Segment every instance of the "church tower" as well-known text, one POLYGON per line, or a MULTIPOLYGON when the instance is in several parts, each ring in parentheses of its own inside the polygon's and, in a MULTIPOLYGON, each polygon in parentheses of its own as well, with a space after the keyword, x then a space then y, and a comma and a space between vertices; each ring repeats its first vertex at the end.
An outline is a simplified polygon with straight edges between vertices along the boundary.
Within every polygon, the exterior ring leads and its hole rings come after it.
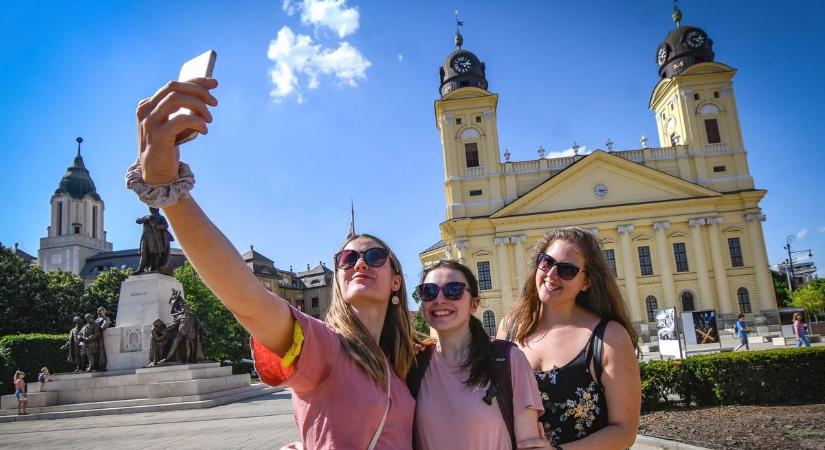
POLYGON ((691 167, 682 167, 680 171, 698 184, 723 192, 755 188, 748 169, 732 82, 737 70, 714 60, 713 42, 705 31, 692 25, 681 25, 682 12, 676 7, 672 16, 677 27, 669 32, 656 51, 656 61, 661 79, 653 91, 649 107, 655 112, 659 138, 660 148, 684 146, 688 154, 697 155, 691 167))
POLYGON ((506 202, 497 177, 490 177, 499 171, 500 161, 496 113, 498 96, 488 91, 488 84, 485 73, 485 66, 475 54, 463 48, 463 36, 457 31, 455 41, 457 49, 448 55, 440 68, 440 99, 435 101, 436 125, 439 131, 442 145, 445 176, 446 220, 483 215, 488 215, 504 206, 506 202))
POLYGON ((78 144, 77 154, 72 165, 68 167, 50 201, 51 207, 51 219, 47 231, 47 236, 40 239, 40 248, 38 252, 38 263, 44 271, 62 269, 79 275, 87 258, 98 253, 112 250, 112 243, 106 241, 106 233, 104 229, 104 204, 97 192, 80 152, 81 137, 75 140, 78 144))

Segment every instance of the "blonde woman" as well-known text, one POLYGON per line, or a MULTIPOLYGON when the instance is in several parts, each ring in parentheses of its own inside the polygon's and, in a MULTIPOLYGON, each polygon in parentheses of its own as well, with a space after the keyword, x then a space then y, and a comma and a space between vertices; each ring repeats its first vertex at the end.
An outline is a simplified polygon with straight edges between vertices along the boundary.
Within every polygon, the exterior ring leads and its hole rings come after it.
POLYGON ((513 310, 500 326, 499 337, 512 339, 525 354, 534 371, 546 412, 539 418, 546 436, 555 448, 574 449, 625 449, 633 445, 639 425, 641 389, 637 352, 637 335, 626 312, 621 293, 607 265, 598 242, 589 232, 579 228, 562 228, 548 234, 536 244, 534 256, 520 296, 513 310))
POLYGON ((15 394, 17 401, 17 411, 18 415, 28 415, 27 406, 28 399, 27 398, 27 385, 25 381, 25 372, 18 370, 15 372, 14 379, 15 394))
POLYGON ((127 184, 150 207, 162 207, 188 259, 208 286, 250 333, 256 368, 265 382, 292 387, 293 405, 303 445, 312 449, 411 449, 414 402, 403 381, 414 359, 414 352, 404 280, 400 264, 387 245, 374 236, 362 235, 349 239, 335 256, 335 280, 332 303, 325 323, 300 312, 262 286, 229 241, 209 219, 188 192, 194 184, 194 177, 188 166, 180 162, 176 137, 192 129, 205 134, 212 117, 206 107, 218 104, 209 91, 218 85, 214 79, 201 78, 186 82, 170 82, 137 107, 139 142, 138 160, 127 172, 127 184), (170 120, 169 115, 183 107, 190 109, 194 115, 181 115, 170 120))

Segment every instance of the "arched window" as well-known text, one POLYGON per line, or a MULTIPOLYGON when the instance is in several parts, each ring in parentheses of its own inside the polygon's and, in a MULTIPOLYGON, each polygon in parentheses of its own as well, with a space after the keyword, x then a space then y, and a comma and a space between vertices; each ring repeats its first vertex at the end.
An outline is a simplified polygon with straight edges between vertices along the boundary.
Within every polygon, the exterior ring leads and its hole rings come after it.
POLYGON ((496 335, 496 323, 495 316, 494 312, 490 310, 486 310, 483 314, 483 326, 488 335, 492 337, 496 335))
POLYGON ((684 291, 681 295, 682 308, 683 312, 686 312, 695 310, 694 295, 689 291, 684 291))
POLYGON ((658 309, 657 300, 654 296, 650 295, 645 300, 646 308, 647 312, 648 322, 655 322, 655 311, 658 309))
POLYGON ((750 302, 749 293, 747 289, 743 287, 741 287, 737 290, 737 294, 740 312, 743 314, 747 314, 751 313, 751 306, 750 302))

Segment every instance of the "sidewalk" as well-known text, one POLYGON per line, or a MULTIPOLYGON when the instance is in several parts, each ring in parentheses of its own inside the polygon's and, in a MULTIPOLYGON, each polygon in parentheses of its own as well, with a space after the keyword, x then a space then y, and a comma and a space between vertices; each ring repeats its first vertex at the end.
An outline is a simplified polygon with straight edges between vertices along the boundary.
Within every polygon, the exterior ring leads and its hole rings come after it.
MULTIPOLYGON (((289 391, 208 409, 116 415, 48 420, 37 420, 0 424, 0 449, 48 449, 52 450, 101 449, 135 450, 142 449, 206 450, 213 449, 277 449, 287 443, 298 439, 291 408, 289 391)), ((647 450, 668 448, 697 450, 696 447, 640 436, 633 448, 637 450, 647 450)))

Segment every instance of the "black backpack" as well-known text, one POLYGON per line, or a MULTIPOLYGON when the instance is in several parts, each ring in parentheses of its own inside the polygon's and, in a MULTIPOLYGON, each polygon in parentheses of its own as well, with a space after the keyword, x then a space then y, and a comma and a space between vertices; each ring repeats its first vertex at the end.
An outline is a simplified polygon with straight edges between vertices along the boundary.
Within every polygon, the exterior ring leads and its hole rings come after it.
MULTIPOLYGON (((511 348, 515 344, 504 340, 496 340, 492 342, 494 353, 492 360, 493 368, 493 377, 483 399, 488 405, 492 405, 492 399, 495 397, 507 428, 513 449, 517 449, 514 426, 513 391, 509 357, 511 348)), ((413 397, 417 398, 423 378, 432 356, 435 346, 431 345, 416 355, 416 363, 411 369, 407 376, 406 383, 413 397)))

